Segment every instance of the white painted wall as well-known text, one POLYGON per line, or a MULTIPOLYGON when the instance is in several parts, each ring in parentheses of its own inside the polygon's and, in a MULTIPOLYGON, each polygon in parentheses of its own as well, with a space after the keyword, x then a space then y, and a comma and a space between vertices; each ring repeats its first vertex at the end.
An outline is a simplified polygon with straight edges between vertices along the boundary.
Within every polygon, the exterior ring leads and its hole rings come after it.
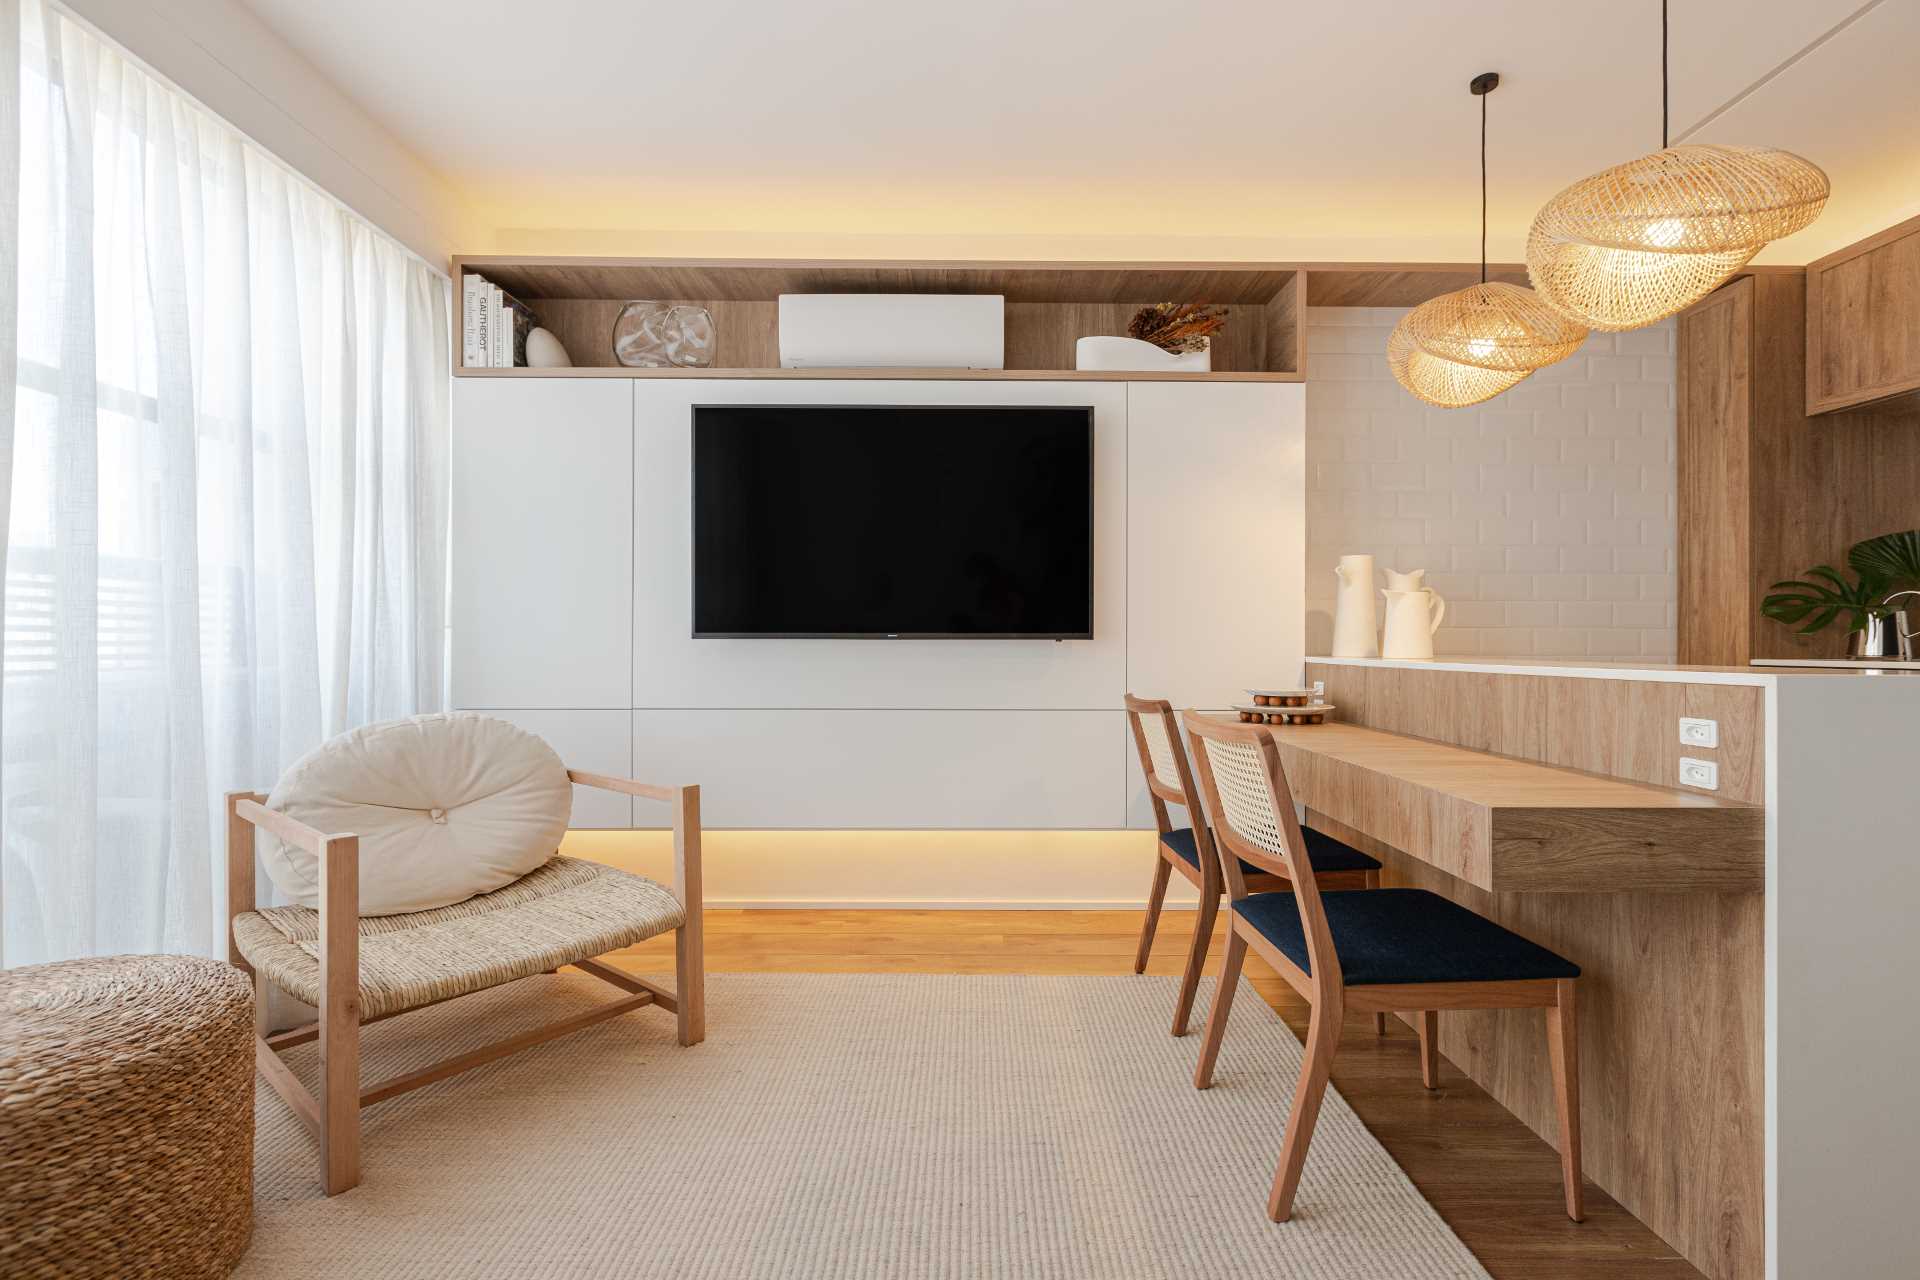
POLYGON ((1384 362, 1386 338, 1405 310, 1389 308, 1310 308, 1308 312, 1307 475, 1308 524, 1306 580, 1309 652, 1326 653, 1331 637, 1335 564, 1342 553, 1373 553, 1378 568, 1429 569, 1428 582, 1449 601, 1435 643, 1440 656, 1537 656, 1672 660, 1676 649, 1675 359, 1673 322, 1630 333, 1592 335, 1578 354, 1478 407, 1448 411, 1425 406, 1396 385, 1384 362))
MULTIPOLYGON (((336 87, 239 0, 61 0, 66 7, 314 183, 443 271, 451 254, 480 244, 478 225, 462 195, 336 87)), ((358 24, 360 39, 379 40, 379 25, 358 24)), ((414 50, 417 58, 434 59, 435 49, 414 50)))

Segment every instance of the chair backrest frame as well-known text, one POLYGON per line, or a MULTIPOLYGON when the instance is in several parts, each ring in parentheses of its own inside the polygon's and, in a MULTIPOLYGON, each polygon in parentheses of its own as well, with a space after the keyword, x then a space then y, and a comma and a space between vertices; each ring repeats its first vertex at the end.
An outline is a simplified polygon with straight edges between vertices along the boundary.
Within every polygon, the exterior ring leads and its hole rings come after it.
POLYGON ((1198 852, 1204 892, 1208 889, 1217 896, 1220 891, 1219 870, 1220 860, 1180 730, 1178 717, 1167 699, 1143 699, 1128 692, 1123 698, 1129 725, 1151 800, 1159 833, 1163 836, 1174 829, 1166 806, 1170 803, 1185 808, 1198 852), (1176 778, 1170 782, 1160 777, 1149 741, 1149 724, 1156 725, 1164 740, 1176 778))
POLYGON ((1240 861, 1289 879, 1307 945, 1311 982, 1322 997, 1338 992, 1343 984, 1341 969, 1287 779, 1274 742, 1261 727, 1225 722, 1187 710, 1180 717, 1191 740, 1191 750, 1208 812, 1212 814, 1218 857, 1230 900, 1237 901, 1249 896, 1240 861), (1250 805, 1260 810, 1277 837, 1278 849, 1271 849, 1242 830, 1233 816, 1250 805), (1232 781, 1234 795, 1231 805, 1221 789, 1213 744, 1217 744, 1222 762, 1231 759, 1245 766, 1232 781))

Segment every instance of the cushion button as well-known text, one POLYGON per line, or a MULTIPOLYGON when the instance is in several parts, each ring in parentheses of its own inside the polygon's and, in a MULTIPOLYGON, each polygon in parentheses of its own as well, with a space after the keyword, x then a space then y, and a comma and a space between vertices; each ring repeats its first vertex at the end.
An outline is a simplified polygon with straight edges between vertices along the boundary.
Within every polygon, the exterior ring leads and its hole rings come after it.
POLYGON ((429 810, 429 815, 432 822, 444 825, 446 822, 446 811, 439 808, 433 808, 429 810))

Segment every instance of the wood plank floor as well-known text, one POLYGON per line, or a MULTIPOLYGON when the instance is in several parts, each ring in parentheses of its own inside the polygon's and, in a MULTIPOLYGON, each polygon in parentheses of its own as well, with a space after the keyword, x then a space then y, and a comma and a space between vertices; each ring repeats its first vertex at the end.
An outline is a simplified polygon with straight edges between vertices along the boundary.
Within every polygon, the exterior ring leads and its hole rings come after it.
MULTIPOLYGON (((1562 1213, 1558 1161, 1552 1148, 1443 1059, 1439 1091, 1421 1089, 1414 1034, 1394 1019, 1384 1040, 1374 1035, 1370 1015, 1350 1017, 1333 1070, 1333 1084, 1496 1280, 1700 1280, 1700 1273, 1657 1236, 1589 1182, 1586 1223, 1572 1224, 1562 1213)), ((1122 974, 1130 972, 1142 915, 1128 911, 709 911, 706 924, 710 972, 860 972, 1122 974)), ((1246 976, 1298 1035, 1305 1032, 1307 1008, 1257 956, 1248 956, 1246 976)), ((1180 910, 1163 915, 1148 971, 1179 973, 1195 915, 1180 910)), ((620 965, 638 972, 672 970, 670 935, 618 955, 620 965)), ((1262 1213, 1265 1184, 1248 1188, 1248 1212, 1262 1213)), ((1274 1139, 1276 1157, 1284 1115, 1276 1100, 1274 1139)), ((1208 972, 1217 968, 1221 931, 1217 930, 1208 972)))

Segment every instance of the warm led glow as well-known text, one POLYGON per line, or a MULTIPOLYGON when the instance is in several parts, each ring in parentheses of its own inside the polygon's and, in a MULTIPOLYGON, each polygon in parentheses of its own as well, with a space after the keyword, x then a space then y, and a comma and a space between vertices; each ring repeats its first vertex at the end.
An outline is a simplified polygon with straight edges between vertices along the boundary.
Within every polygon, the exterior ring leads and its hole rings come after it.
MULTIPOLYGON (((1154 862, 1154 832, 1125 830, 752 830, 707 828, 702 837, 705 900, 713 908, 837 906, 938 907, 1030 907, 1135 909, 1143 905, 1154 862)), ((673 863, 671 832, 651 830, 569 830, 560 851, 671 884, 673 863)))
POLYGON ((1661 249, 1670 249, 1680 244, 1685 237, 1686 232, 1685 225, 1678 219, 1669 218, 1655 221, 1646 228, 1646 239, 1651 246, 1661 249))

